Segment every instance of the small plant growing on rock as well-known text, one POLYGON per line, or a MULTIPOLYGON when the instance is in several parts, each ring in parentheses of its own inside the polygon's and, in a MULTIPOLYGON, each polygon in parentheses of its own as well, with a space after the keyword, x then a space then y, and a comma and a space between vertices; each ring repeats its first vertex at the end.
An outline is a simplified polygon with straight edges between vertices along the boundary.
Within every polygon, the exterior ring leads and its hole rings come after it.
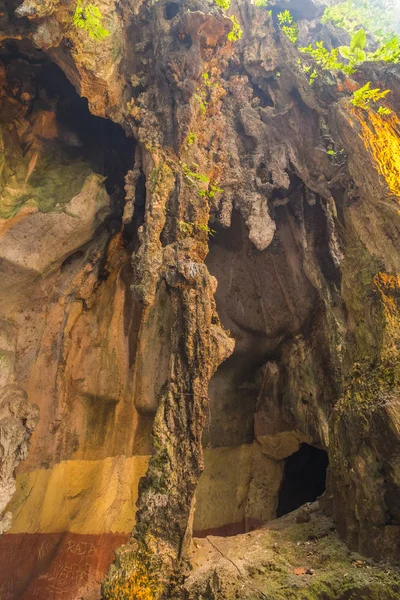
POLYGON ((203 72, 205 73, 202 73, 202 77, 204 84, 208 87, 210 87, 211 83, 209 75, 207 72, 203 72))
POLYGON ((233 28, 232 29, 229 33, 227 37, 228 41, 239 41, 241 38, 243 34, 240 24, 236 16, 234 14, 230 17, 233 24, 233 28))
POLYGON ((225 191, 224 190, 220 188, 215 184, 210 184, 208 190, 204 189, 199 190, 199 196, 203 198, 204 197, 205 198, 214 199, 216 194, 218 193, 222 193, 225 191))
POLYGON ((378 109, 377 113, 383 116, 387 116, 392 114, 392 112, 389 108, 381 106, 378 109))
MULTIPOLYGON (((182 170, 186 178, 189 182, 193 184, 197 182, 202 183, 208 183, 209 181, 208 177, 205 175, 197 172, 189 168, 187 164, 185 163, 181 163, 182 165, 182 170)), ((196 168, 199 166, 195 163, 192 167, 196 168)))
POLYGON ((216 0, 217 5, 224 10, 229 10, 231 4, 231 0, 216 0))
POLYGON ((349 65, 354 68, 357 65, 365 61, 367 57, 367 52, 366 54, 365 48, 367 41, 366 33, 363 29, 359 29, 351 38, 350 46, 340 46, 339 49, 341 56, 349 61, 349 65))
POLYGON ((215 236, 216 231, 212 229, 207 225, 203 224, 199 224, 192 222, 186 222, 179 219, 178 224, 179 231, 183 234, 184 237, 191 237, 196 230, 199 231, 206 232, 210 236, 215 236))
POLYGON ((323 42, 321 41, 315 43, 315 48, 312 43, 308 46, 299 48, 300 52, 307 54, 313 58, 319 67, 323 70, 331 71, 332 70, 341 70, 347 74, 351 74, 355 72, 354 66, 349 65, 345 65, 338 60, 339 54, 339 49, 335 48, 329 51, 325 48, 323 42))
POLYGON ((309 76, 309 84, 312 85, 317 77, 318 77, 318 72, 314 69, 313 69, 311 65, 308 65, 305 63, 299 58, 297 62, 298 62, 299 65, 302 72, 309 76))
POLYGON ((180 220, 178 222, 178 227, 180 232, 186 237, 190 237, 193 233, 193 223, 191 222, 187 222, 180 220))
POLYGON ((195 224, 195 227, 199 230, 205 232, 210 236, 213 237, 216 233, 216 231, 208 226, 208 225, 199 224, 195 224))
POLYGON ((289 10, 285 10, 277 14, 278 20, 282 30, 288 38, 292 43, 296 43, 298 39, 299 35, 298 25, 294 21, 293 17, 289 10))
POLYGON ((207 104, 208 104, 204 97, 204 94, 200 95, 199 93, 196 93, 194 97, 199 102, 200 110, 203 113, 201 114, 205 114, 207 109, 207 104))
POLYGON ((382 61, 395 64, 400 62, 400 39, 397 37, 393 37, 391 40, 386 42, 379 48, 374 53, 368 54, 368 60, 375 61, 382 61))
POLYGON ((110 32, 102 26, 102 15, 100 9, 96 6, 92 4, 83 4, 81 0, 77 0, 77 2, 73 18, 73 23, 76 28, 85 30, 92 39, 99 41, 103 40, 110 35, 110 32))
POLYGON ((194 132, 189 132, 189 133, 186 139, 186 142, 188 146, 192 146, 196 142, 197 138, 196 134, 192 133, 194 132))
MULTIPOLYGON (((383 91, 379 88, 371 89, 371 82, 368 83, 354 92, 352 97, 350 101, 355 106, 367 110, 371 108, 371 104, 375 104, 379 102, 385 98, 389 94, 391 90, 385 90, 383 91)), ((389 114, 391 113, 390 109, 386 109, 383 107, 378 107, 378 113, 380 108, 384 109, 384 113, 380 112, 380 114, 389 114)))
POLYGON ((224 191, 223 189, 214 184, 211 184, 209 189, 208 196, 211 199, 213 199, 217 193, 223 193, 224 191))

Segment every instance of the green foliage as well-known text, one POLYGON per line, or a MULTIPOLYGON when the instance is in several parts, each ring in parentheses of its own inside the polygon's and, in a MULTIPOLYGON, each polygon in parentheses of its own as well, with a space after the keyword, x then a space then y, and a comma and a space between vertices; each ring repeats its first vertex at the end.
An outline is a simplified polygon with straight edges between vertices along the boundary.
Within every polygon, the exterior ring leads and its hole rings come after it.
POLYGON ((207 105, 207 103, 205 99, 199 94, 195 94, 195 96, 194 96, 199 103, 201 112, 204 114, 206 113, 207 105))
MULTIPOLYGON (((322 41, 316 42, 315 47, 311 44, 307 47, 298 48, 301 52, 307 54, 313 58, 321 69, 330 71, 335 70, 341 70, 347 74, 351 74, 355 72, 355 70, 352 65, 346 65, 338 60, 339 54, 339 49, 337 48, 328 51, 324 46, 323 42, 322 41)), ((312 83, 318 75, 315 69, 311 74, 311 79, 310 83, 312 83)), ((302 71, 307 72, 307 71, 304 67, 302 71)), ((311 66, 310 68, 307 70, 311 70, 311 66)))
POLYGON ((77 2, 73 18, 73 23, 76 28, 85 30, 92 39, 99 41, 103 40, 110 35, 110 32, 102 26, 102 15, 100 9, 96 6, 92 4, 82 4, 82 0, 77 0, 77 2))
MULTIPOLYGON (((302 71, 309 76, 309 84, 312 85, 317 77, 318 77, 318 72, 309 65, 304 62, 299 58, 298 61, 297 61, 302 71)), ((306 50, 303 48, 304 49, 299 49, 302 51, 306 50)))
POLYGON ((344 46, 340 48, 341 55, 348 60, 353 66, 365 61, 383 61, 391 63, 400 63, 400 38, 394 34, 392 27, 396 13, 395 0, 346 0, 345 1, 327 8, 322 19, 322 24, 330 21, 354 35, 350 47, 344 46), (365 53, 366 39, 364 44, 364 27, 382 45, 372 53, 365 53))
POLYGON ((380 106, 377 111, 380 115, 387 116, 392 114, 392 112, 389 108, 381 106, 380 106))
POLYGON ((224 10, 228 10, 229 9, 231 4, 231 0, 216 0, 217 5, 224 10))
POLYGON ((199 224, 195 224, 195 228, 199 230, 207 233, 208 235, 213 237, 215 235, 216 231, 208 226, 209 225, 199 224))
POLYGON ((209 188, 208 196, 211 200, 212 199, 214 198, 216 193, 222 193, 225 191, 214 184, 211 184, 209 188))
MULTIPOLYGON (((352 97, 350 101, 355 106, 366 110, 371 107, 371 104, 375 104, 379 102, 385 98, 389 94, 391 90, 387 90, 381 91, 380 88, 371 89, 371 82, 369 82, 365 85, 354 92, 352 97)), ((384 109, 384 107, 379 107, 378 112, 381 114, 391 114, 386 111, 391 109, 384 109), (383 108, 383 113, 379 109, 379 108, 383 108)))
POLYGON ((194 224, 191 222, 187 222, 180 220, 178 222, 178 227, 180 232, 186 237, 192 236, 194 228, 194 224))
POLYGON ((203 224, 199 224, 192 222, 186 222, 179 219, 178 224, 179 231, 186 237, 191 237, 196 230, 198 231, 205 232, 210 236, 215 236, 216 231, 212 229, 207 225, 203 224))
POLYGON ((390 63, 400 63, 400 39, 397 37, 393 37, 392 39, 387 41, 383 43, 381 47, 373 53, 368 54, 368 60, 375 61, 382 61, 390 63))
POLYGON ((194 132, 189 132, 188 136, 187 137, 186 142, 188 146, 191 146, 196 142, 197 138, 196 134, 192 133, 194 132))
POLYGON ((211 83, 209 75, 207 72, 203 72, 205 73, 202 73, 202 78, 204 82, 204 84, 208 87, 210 87, 211 83))
POLYGON ((216 185, 211 183, 208 189, 208 190, 203 189, 199 190, 199 196, 201 197, 205 197, 211 199, 213 199, 217 193, 223 193, 224 190, 220 188, 216 185))
POLYGON ((291 24, 293 23, 294 19, 289 10, 285 10, 279 13, 278 13, 277 17, 280 25, 282 25, 286 23, 291 24))
POLYGON ((367 57, 367 52, 366 54, 365 47, 367 42, 367 38, 366 33, 363 29, 359 29, 351 38, 350 46, 340 46, 339 49, 341 56, 349 61, 350 66, 354 68, 357 65, 365 61, 367 57))
POLYGON ((294 21, 293 17, 289 10, 285 10, 277 14, 278 20, 282 30, 288 38, 292 43, 296 43, 298 39, 299 35, 298 25, 294 21))
POLYGON ((269 0, 254 0, 254 5, 258 7, 267 7, 269 2, 269 0))
POLYGON ((393 19, 395 12, 395 6, 393 0, 346 0, 326 8, 321 21, 324 25, 330 22, 352 34, 361 27, 365 28, 375 36, 379 40, 391 39, 393 36, 392 27, 393 19))
POLYGON ((324 25, 330 22, 352 34, 361 24, 366 25, 369 20, 369 15, 367 15, 364 9, 356 6, 356 3, 352 0, 346 0, 346 1, 326 8, 321 21, 324 25))
POLYGON ((233 24, 233 28, 232 29, 229 33, 227 37, 228 41, 236 41, 240 40, 243 34, 243 32, 240 26, 240 24, 236 16, 234 14, 230 17, 233 24))
POLYGON ((211 183, 208 177, 204 174, 197 172, 198 167, 198 163, 193 163, 191 167, 190 167, 185 163, 182 162, 181 165, 183 173, 186 179, 193 185, 198 186, 198 194, 201 198, 213 199, 217 193, 223 193, 224 190, 219 187, 216 183, 211 183), (206 186, 199 186, 202 183, 209 184, 206 186))
MULTIPOLYGON (((208 177, 205 175, 192 170, 186 163, 181 163, 183 173, 187 180, 191 183, 208 183, 209 181, 208 177)), ((197 164, 193 164, 194 169, 195 168, 199 167, 198 166, 197 164)))

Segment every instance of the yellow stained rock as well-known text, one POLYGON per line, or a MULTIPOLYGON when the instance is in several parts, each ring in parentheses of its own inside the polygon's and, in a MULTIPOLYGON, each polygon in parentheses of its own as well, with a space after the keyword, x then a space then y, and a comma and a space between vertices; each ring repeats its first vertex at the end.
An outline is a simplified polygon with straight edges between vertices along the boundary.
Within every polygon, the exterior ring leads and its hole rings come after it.
POLYGON ((385 179, 392 194, 398 197, 400 202, 400 122, 396 114, 384 117, 372 111, 368 111, 368 119, 364 118, 363 114, 357 113, 362 129, 362 138, 367 149, 375 160, 378 171, 385 179))
POLYGON ((148 456, 136 456, 131 458, 115 457, 94 461, 73 460, 61 462, 50 469, 40 469, 17 476, 17 490, 7 509, 13 512, 13 523, 10 533, 48 533, 68 531, 83 534, 117 533, 130 532, 134 526, 139 479, 145 475, 148 462, 148 456))

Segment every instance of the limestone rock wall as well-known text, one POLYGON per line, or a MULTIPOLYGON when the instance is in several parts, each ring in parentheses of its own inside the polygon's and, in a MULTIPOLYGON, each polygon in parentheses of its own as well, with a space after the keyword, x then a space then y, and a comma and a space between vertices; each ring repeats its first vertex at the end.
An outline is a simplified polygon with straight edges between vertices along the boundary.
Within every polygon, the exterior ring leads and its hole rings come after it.
MULTIPOLYGON (((324 505, 335 517, 338 529, 351 548, 393 561, 399 552, 398 280, 399 266, 399 122, 395 112, 400 98, 399 71, 387 65, 363 65, 354 78, 390 87, 393 116, 383 119, 353 107, 348 99, 357 82, 341 75, 319 78, 312 87, 298 64, 298 51, 277 27, 276 14, 284 3, 271 1, 272 13, 249 3, 234 3, 245 34, 236 44, 226 38, 233 25, 226 12, 203 1, 98 3, 110 36, 97 43, 72 24, 73 6, 69 3, 26 0, 19 6, 10 1, 2 14, 0 123, 1 131, 0 270, 2 276, 0 318, 15 335, 12 387, 5 380, 4 406, 7 437, 2 467, 9 487, 0 512, 11 497, 15 460, 26 459, 17 472, 17 493, 6 510, 14 513, 14 529, 0 540, 0 560, 5 566, 0 584, 4 598, 96 597, 115 548, 122 545, 102 587, 103 598, 122 598, 145 592, 156 598, 174 596, 182 578, 179 568, 188 556, 193 528, 200 534, 245 532, 275 517, 287 459, 304 443, 329 452, 330 466, 324 505), (11 572, 8 548, 28 548, 36 548, 38 558, 11 572), (38 404, 41 416, 26 457, 27 440, 37 421, 36 412, 25 400, 38 404)), ((303 43, 312 39, 323 4, 312 2, 286 4, 299 20, 303 43)), ((334 33, 328 27, 322 34, 329 40, 334 33)), ((6 334, 5 358, 11 358, 6 334)))

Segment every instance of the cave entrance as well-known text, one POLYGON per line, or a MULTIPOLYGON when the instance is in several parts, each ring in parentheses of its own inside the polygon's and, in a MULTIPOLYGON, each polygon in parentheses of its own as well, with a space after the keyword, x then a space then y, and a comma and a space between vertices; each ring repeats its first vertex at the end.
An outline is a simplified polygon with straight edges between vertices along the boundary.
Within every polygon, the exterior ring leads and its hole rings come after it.
POLYGON ((64 151, 72 158, 79 156, 90 162, 94 171, 105 176, 105 186, 113 201, 115 217, 119 218, 122 213, 124 201, 124 179, 127 172, 133 165, 135 144, 133 139, 127 136, 123 128, 111 120, 96 116, 90 112, 87 99, 79 96, 74 87, 59 67, 48 59, 42 65, 37 74, 38 88, 44 90, 56 113, 59 133, 64 146, 64 151))
POLYGON ((125 175, 134 165, 135 140, 128 136, 122 126, 108 119, 95 116, 90 112, 87 99, 79 95, 62 70, 42 52, 26 41, 19 43, 14 40, 4 42, 0 52, 0 63, 5 70, 6 89, 8 94, 22 106, 27 123, 31 125, 35 122, 35 115, 44 114, 42 130, 37 126, 34 130, 28 126, 22 140, 24 152, 28 154, 32 144, 41 147, 41 156, 53 164, 86 162, 94 172, 104 176, 104 183, 111 200, 112 213, 108 224, 113 231, 120 229, 125 200, 125 175), (54 114, 54 122, 48 115, 54 114))
POLYGON ((280 517, 293 511, 308 502, 312 502, 322 495, 325 490, 326 480, 326 471, 329 463, 327 452, 305 443, 303 443, 298 450, 286 460, 284 471, 283 482, 280 490, 278 503, 277 516, 280 517))

